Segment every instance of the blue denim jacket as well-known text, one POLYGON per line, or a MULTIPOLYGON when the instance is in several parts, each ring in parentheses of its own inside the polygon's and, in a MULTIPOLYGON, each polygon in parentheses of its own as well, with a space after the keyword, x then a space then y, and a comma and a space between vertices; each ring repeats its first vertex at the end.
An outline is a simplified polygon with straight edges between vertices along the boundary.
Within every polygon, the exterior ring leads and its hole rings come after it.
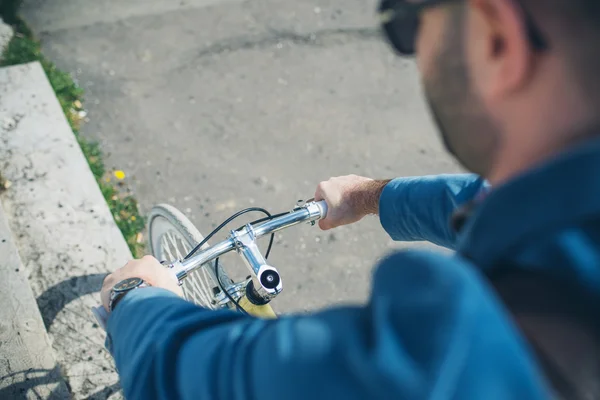
POLYGON ((577 279, 582 287, 599 293, 600 289, 600 141, 573 150, 489 193, 458 235, 449 226, 450 213, 485 189, 484 182, 471 174, 396 179, 385 188, 380 201, 381 224, 395 240, 426 240, 458 250, 451 256, 419 251, 401 251, 386 258, 374 273, 372 294, 368 303, 361 307, 337 307, 303 316, 284 316, 277 320, 262 320, 226 311, 209 311, 185 302, 165 290, 150 287, 127 294, 109 320, 108 329, 123 388, 127 399, 448 399, 548 399, 548 391, 527 344, 509 320, 508 314, 486 283, 480 272, 502 267, 503 259, 577 279))

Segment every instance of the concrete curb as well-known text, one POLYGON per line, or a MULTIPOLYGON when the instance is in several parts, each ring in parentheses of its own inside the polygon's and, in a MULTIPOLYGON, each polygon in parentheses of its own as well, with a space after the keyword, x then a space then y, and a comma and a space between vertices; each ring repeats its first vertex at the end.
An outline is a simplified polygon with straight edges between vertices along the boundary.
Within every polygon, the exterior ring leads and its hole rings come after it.
POLYGON ((2 59, 2 55, 6 47, 12 38, 13 36, 13 31, 12 27, 4 23, 2 19, 0 17, 0 60, 2 59))
POLYGON ((4 399, 31 398, 68 398, 69 393, 58 368, 50 342, 34 297, 24 273, 21 260, 4 214, 4 210, 0 207, 0 272, 0 335, 0 398, 4 399))
POLYGON ((104 332, 95 324, 89 308, 98 304, 98 292, 105 274, 128 261, 132 256, 113 218, 39 62, 0 69, 0 161, 3 175, 14 184, 2 197, 2 202, 32 289, 51 339, 62 371, 75 399, 93 397, 102 398, 120 398, 118 380, 111 357, 104 349, 104 332))

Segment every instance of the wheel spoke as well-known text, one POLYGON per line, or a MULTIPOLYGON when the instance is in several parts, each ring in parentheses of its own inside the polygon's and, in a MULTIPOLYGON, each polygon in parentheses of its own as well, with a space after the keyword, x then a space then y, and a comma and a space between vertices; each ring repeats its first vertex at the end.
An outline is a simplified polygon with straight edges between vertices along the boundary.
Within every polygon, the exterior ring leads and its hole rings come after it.
POLYGON ((175 261, 175 257, 173 255, 170 250, 170 248, 164 235, 161 238, 161 245, 163 252, 167 254, 167 261, 171 262, 174 261, 175 261))
MULTIPOLYGON (((206 271, 209 266, 205 265, 198 270, 193 274, 193 280, 197 283, 199 283, 202 288, 201 292, 205 295, 212 294, 212 289, 210 288, 208 283, 210 278, 206 277, 206 271), (202 279, 203 276, 206 279, 202 279)), ((205 297, 206 305, 210 307, 210 299, 205 297)))
MULTIPOLYGON (((179 226, 172 223, 168 218, 155 220, 160 233, 155 236, 156 249, 155 247, 154 252, 157 257, 170 262, 183 259, 197 243, 193 238, 202 236, 199 233, 190 235, 180 230, 179 226), (165 222, 169 225, 165 226, 165 222)), ((214 288, 219 286, 217 279, 218 274, 213 273, 214 264, 210 263, 202 266, 190 274, 184 279, 182 288, 186 299, 191 302, 207 308, 217 308, 213 302, 215 298, 214 288)), ((230 281, 224 274, 223 276, 226 282, 230 281)))
POLYGON ((210 301, 207 297, 207 293, 204 288, 199 286, 197 281, 196 272, 195 272, 185 280, 193 288, 190 291, 194 297, 194 301, 205 307, 210 307, 210 301))
MULTIPOLYGON (((209 265, 205 265, 190 274, 184 281, 184 293, 189 300, 204 307, 211 308, 215 307, 211 303, 213 296, 212 287, 217 285, 211 272, 208 271, 209 265)), ((182 251, 186 254, 190 251, 191 247, 175 231, 167 231, 161 238, 161 245, 163 253, 168 257, 170 261, 180 260, 184 258, 182 251)))
MULTIPOLYGON (((202 267, 200 271, 198 272, 202 274, 204 278, 203 281, 210 286, 210 283, 209 283, 211 279, 210 280, 209 274, 207 270, 209 268, 209 265, 204 265, 206 266, 202 267)), ((212 293, 212 288, 208 286, 207 290, 210 290, 212 293)), ((210 265, 211 268, 213 266, 211 265, 210 265)))
POLYGON ((203 291, 203 293, 210 293, 211 288, 208 287, 206 280, 200 277, 205 276, 205 271, 206 273, 207 266, 205 265, 200 268, 195 274, 194 279, 195 277, 202 287, 203 291))
POLYGON ((178 260, 184 259, 183 258, 183 256, 180 251, 178 246, 177 239, 174 235, 173 232, 167 232, 166 235, 168 240, 171 244, 173 247, 176 256, 178 260))

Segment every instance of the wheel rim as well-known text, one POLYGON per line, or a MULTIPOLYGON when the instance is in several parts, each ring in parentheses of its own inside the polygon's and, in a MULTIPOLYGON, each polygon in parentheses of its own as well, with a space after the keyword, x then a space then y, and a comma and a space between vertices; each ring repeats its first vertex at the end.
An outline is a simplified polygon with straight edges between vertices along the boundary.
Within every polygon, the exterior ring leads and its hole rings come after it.
MULTIPOLYGON (((156 257, 161 261, 166 261, 171 262, 183 259, 191 250, 193 246, 188 239, 179 233, 165 217, 157 216, 153 222, 153 230, 156 229, 157 234, 153 240, 153 251, 156 257)), ((213 287, 219 287, 213 272, 209 269, 214 265, 211 263, 203 266, 190 274, 184 279, 182 288, 186 299, 187 300, 203 307, 213 309, 217 307, 213 304, 214 296, 213 287)))

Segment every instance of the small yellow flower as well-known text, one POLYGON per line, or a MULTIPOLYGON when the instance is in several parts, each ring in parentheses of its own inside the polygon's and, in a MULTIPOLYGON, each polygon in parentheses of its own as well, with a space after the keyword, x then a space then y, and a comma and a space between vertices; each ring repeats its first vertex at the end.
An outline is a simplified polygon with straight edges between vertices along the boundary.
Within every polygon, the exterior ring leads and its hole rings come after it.
POLYGON ((136 217, 135 216, 131 216, 131 221, 136 221, 136 217))
POLYGON ((114 173, 115 178, 119 179, 117 180, 121 180, 125 179, 125 175, 124 171, 120 170, 116 170, 114 173))
POLYGON ((107 183, 110 182, 110 176, 106 176, 105 179, 105 180, 107 183))

